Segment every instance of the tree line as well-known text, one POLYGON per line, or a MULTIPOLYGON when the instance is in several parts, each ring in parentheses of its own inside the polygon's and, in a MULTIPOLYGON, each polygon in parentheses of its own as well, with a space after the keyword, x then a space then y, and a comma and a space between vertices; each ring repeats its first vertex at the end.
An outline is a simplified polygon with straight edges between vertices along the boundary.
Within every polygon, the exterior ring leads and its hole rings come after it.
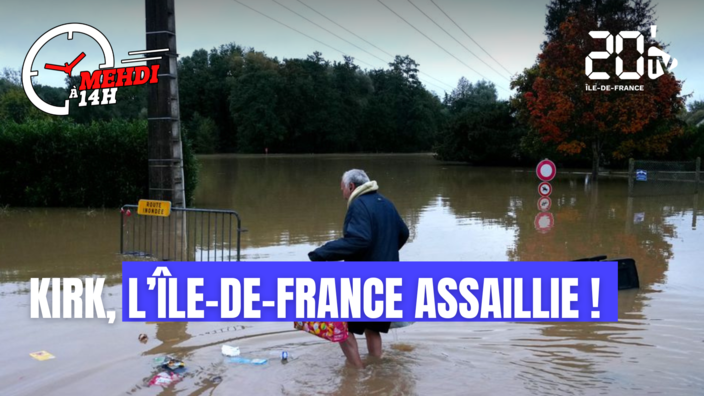
POLYGON ((210 51, 198 50, 179 61, 179 93, 181 100, 182 121, 190 132, 195 146, 202 152, 218 152, 273 153, 388 152, 430 151, 434 134, 442 125, 442 103, 437 97, 424 88, 418 79, 418 64, 408 56, 397 56, 387 69, 361 70, 349 56, 340 61, 328 61, 317 51, 304 59, 279 59, 232 43, 210 51))
MULTIPOLYGON (((209 50, 199 49, 178 61, 180 111, 184 135, 197 153, 322 153, 435 152, 438 159, 485 165, 531 165, 539 158, 550 157, 568 166, 622 167, 631 156, 643 159, 681 160, 704 156, 704 101, 694 101, 685 107, 688 95, 681 93, 682 85, 669 70, 659 79, 619 80, 615 76, 613 59, 594 61, 594 70, 604 70, 614 77, 599 84, 644 84, 644 92, 589 92, 584 86, 593 83, 584 72, 584 56, 605 46, 603 41, 589 39, 589 30, 642 31, 647 46, 667 47, 649 35, 656 16, 649 0, 553 0, 547 5, 545 40, 534 64, 513 77, 514 94, 509 100, 499 100, 495 86, 490 82, 459 79, 456 88, 440 97, 425 88, 418 77, 420 65, 408 56, 398 56, 383 69, 361 69, 351 57, 330 61, 317 51, 303 59, 282 59, 233 43, 209 50)), ((146 119, 146 86, 119 88, 116 105, 80 108, 72 101, 71 120, 82 125, 98 121, 146 119)), ((8 71, 0 81, 0 122, 49 117, 32 107, 20 91, 18 75, 8 71)), ((70 88, 78 83, 78 77, 67 78, 65 89, 36 85, 39 95, 50 103, 62 104, 70 88)), ((626 65, 635 64, 635 40, 625 40, 622 56, 626 65)))

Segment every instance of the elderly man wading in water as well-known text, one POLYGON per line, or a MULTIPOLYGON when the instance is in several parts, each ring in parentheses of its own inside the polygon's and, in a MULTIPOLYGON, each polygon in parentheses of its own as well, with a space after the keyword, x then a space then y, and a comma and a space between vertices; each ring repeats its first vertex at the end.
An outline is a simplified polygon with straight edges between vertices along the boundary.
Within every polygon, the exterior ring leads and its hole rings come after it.
MULTIPOLYGON (((342 195, 347 202, 348 208, 343 227, 343 238, 329 242, 308 254, 312 261, 399 261, 399 251, 408 240, 409 230, 392 203, 379 193, 376 181, 371 181, 363 170, 353 169, 343 173, 341 184, 342 195)), ((339 343, 349 362, 359 368, 364 368, 354 334, 365 334, 370 356, 380 357, 382 353, 382 345, 380 332, 388 333, 390 322, 349 322, 349 336, 346 341, 339 343)))

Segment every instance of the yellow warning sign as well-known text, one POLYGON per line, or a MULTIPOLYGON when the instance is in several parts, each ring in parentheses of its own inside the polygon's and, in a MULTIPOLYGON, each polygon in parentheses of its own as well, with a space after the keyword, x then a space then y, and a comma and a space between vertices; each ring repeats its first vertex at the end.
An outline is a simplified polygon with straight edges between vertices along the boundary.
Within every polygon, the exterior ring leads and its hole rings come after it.
POLYGON ((170 214, 171 202, 167 201, 147 200, 140 200, 138 206, 138 215, 157 216, 168 217, 170 214))

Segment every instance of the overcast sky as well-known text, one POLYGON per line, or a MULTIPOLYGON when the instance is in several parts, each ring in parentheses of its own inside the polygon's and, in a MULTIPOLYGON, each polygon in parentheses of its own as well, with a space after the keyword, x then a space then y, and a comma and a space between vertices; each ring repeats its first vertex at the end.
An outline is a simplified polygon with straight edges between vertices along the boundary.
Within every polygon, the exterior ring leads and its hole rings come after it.
MULTIPOLYGON (((327 60, 343 60, 341 52, 353 56, 362 68, 382 68, 393 59, 385 53, 409 55, 420 64, 420 78, 427 88, 442 96, 444 90, 450 91, 462 76, 472 81, 486 79, 496 83, 500 98, 506 99, 510 96, 509 77, 533 64, 542 42, 547 1, 509 0, 434 0, 440 9, 429 0, 383 0, 386 5, 423 33, 418 32, 376 0, 300 0, 277 0, 282 4, 375 56, 369 54, 314 25, 271 0, 238 0, 245 4, 320 41, 315 41, 247 8, 233 0, 210 0, 196 1, 176 0, 177 49, 181 57, 189 55, 196 49, 210 49, 231 42, 258 50, 279 58, 302 58, 319 50, 327 60), (311 9, 316 10, 379 48, 375 48, 327 20, 311 9), (443 10, 473 39, 497 61, 491 58, 444 15, 443 10), (418 10, 413 3, 467 48, 459 44, 418 10), (449 54, 428 39, 424 34, 447 50, 449 54)), ((0 68, 20 69, 29 48, 43 33, 57 25, 73 22, 90 24, 106 35, 113 47, 117 67, 122 67, 120 60, 130 58, 126 52, 146 49, 144 0, 43 1, 35 0, 2 0, 0 7, 0 68)), ((704 36, 704 0, 675 0, 657 3, 658 39, 670 44, 668 52, 680 62, 674 73, 684 84, 683 94, 694 93, 694 99, 704 100, 704 51, 700 42, 704 36)), ((44 63, 61 64, 71 61, 83 51, 87 55, 74 70, 74 76, 83 70, 94 70, 104 61, 99 46, 90 38, 78 33, 71 42, 59 36, 44 47, 34 63, 40 84, 64 86, 64 72, 44 70, 44 63)))

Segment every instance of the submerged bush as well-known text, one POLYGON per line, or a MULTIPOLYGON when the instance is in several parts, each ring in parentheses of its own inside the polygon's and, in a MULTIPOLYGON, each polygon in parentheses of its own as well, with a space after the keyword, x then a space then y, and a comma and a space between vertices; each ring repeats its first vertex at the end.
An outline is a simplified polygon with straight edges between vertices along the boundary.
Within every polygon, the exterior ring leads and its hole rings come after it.
MULTIPOLYGON (((87 124, 76 124, 67 119, 54 118, 39 120, 29 120, 20 124, 10 121, 0 122, 0 204, 29 207, 45 206, 94 207, 117 207, 123 204, 136 203, 139 199, 148 197, 148 143, 147 122, 143 120, 131 121, 117 120, 87 124)), ((186 194, 190 203, 197 180, 197 162, 189 145, 184 142, 184 169, 187 189, 186 194)))

